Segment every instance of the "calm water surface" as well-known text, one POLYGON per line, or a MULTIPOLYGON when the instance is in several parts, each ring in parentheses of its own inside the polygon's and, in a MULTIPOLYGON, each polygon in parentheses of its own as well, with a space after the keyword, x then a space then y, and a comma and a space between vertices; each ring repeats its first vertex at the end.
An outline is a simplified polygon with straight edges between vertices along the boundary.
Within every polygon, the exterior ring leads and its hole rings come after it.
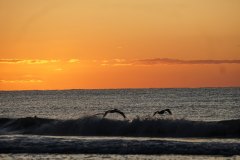
MULTIPOLYGON (((82 116, 90 115, 105 111, 112 108, 117 108, 125 112, 128 117, 133 118, 137 116, 142 117, 152 115, 154 111, 169 108, 172 110, 174 118, 183 118, 193 120, 202 120, 206 121, 211 120, 223 120, 236 119, 240 118, 240 88, 202 88, 200 89, 133 89, 111 90, 69 90, 47 91, 22 91, 0 92, 0 117, 24 117, 37 115, 38 117, 66 119, 78 118, 82 116)), ((115 114, 113 118, 119 118, 115 114)))

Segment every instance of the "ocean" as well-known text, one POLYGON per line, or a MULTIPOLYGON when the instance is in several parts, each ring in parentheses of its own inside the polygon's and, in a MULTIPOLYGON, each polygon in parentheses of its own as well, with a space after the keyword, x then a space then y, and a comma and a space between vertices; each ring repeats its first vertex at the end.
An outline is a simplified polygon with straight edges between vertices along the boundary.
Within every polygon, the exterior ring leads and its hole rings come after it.
POLYGON ((79 90, 15 91, 0 91, 0 159, 40 159, 44 158, 59 159, 174 159, 226 159, 239 159, 240 151, 240 88, 203 88, 173 89, 116 89, 94 90, 79 90), (120 114, 114 113, 109 113, 103 119, 103 114, 109 109, 118 109, 126 115, 125 119, 120 114), (167 108, 171 110, 172 114, 157 115, 153 116, 153 113, 167 108))

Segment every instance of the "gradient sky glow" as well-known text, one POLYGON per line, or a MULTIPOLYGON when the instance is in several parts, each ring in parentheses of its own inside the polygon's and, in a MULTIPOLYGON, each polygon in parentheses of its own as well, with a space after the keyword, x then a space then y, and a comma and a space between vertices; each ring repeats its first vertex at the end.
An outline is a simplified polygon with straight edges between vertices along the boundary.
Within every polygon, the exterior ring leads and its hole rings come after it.
POLYGON ((190 87, 219 87, 240 86, 240 0, 86 0, 50 0, 46 1, 40 0, 0 0, 0 90, 45 89, 70 89, 125 88, 157 88, 190 87))

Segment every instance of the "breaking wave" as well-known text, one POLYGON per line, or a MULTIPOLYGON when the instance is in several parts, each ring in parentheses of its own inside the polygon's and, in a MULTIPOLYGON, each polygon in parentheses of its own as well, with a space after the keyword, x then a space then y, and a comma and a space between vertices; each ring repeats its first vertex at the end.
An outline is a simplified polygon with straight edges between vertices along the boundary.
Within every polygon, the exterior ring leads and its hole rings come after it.
POLYGON ((17 134, 47 135, 66 136, 118 136, 141 137, 210 137, 233 138, 240 138, 240 119, 233 120, 217 121, 193 121, 182 119, 168 119, 136 118, 132 120, 125 120, 103 119, 96 116, 89 116, 87 117, 83 117, 78 119, 70 120, 48 119, 44 118, 30 117, 14 119, 8 118, 0 118, 0 135, 17 134))
POLYGON ((147 138, 140 138, 118 137, 86 137, 78 136, 80 137, 72 136, 47 136, 25 135, 0 135, 0 153, 33 153, 37 154, 44 153, 74 154, 133 154, 156 155, 168 154, 195 155, 218 155, 231 156, 240 154, 240 145, 239 141, 229 142, 213 141, 209 140, 197 142, 192 141, 192 142, 175 139, 147 138))

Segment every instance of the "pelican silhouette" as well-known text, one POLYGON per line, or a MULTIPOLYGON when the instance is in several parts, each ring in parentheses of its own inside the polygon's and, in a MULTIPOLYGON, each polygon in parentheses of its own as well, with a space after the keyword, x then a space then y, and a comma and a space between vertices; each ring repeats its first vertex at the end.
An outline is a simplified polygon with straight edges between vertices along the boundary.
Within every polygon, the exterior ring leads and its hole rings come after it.
POLYGON ((172 113, 170 109, 165 109, 163 110, 154 112, 153 116, 157 115, 155 114, 160 114, 161 115, 167 112, 169 115, 172 115, 172 113))
POLYGON ((103 116, 103 118, 109 113, 117 113, 124 117, 125 118, 126 118, 125 114, 121 111, 117 109, 113 109, 106 111, 103 116))

